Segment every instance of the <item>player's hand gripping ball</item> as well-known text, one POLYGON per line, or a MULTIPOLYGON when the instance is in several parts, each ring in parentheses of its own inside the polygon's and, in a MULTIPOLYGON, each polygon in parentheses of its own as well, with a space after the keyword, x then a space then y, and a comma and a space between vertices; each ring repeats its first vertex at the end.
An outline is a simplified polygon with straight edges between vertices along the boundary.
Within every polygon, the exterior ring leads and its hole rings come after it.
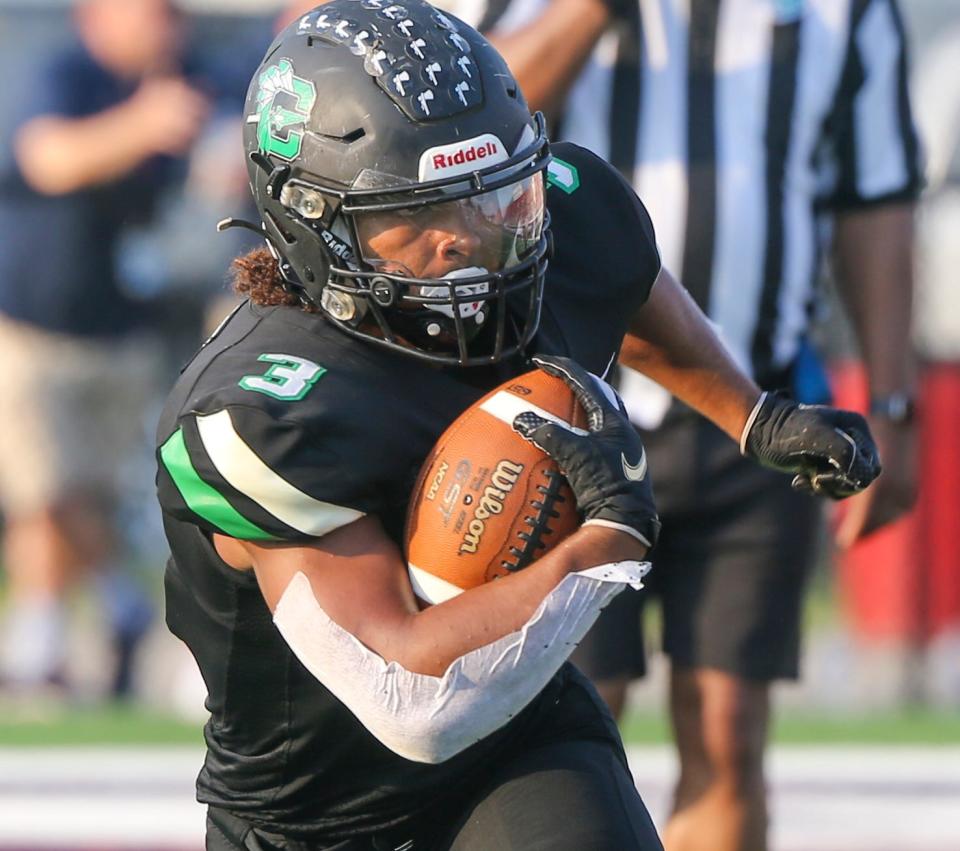
POLYGON ((410 501, 405 537, 406 555, 411 582, 417 597, 428 603, 438 603, 478 585, 522 569, 579 528, 580 520, 572 491, 553 459, 518 433, 512 425, 516 416, 526 411, 585 430, 587 416, 564 380, 537 369, 501 385, 466 410, 442 435, 422 467, 410 501))

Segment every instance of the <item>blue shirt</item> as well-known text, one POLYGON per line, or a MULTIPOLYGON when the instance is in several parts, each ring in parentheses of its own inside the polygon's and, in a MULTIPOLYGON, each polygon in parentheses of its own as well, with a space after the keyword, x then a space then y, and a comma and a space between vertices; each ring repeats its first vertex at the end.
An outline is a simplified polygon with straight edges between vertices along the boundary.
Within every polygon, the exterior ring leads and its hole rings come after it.
MULTIPOLYGON (((0 314, 56 332, 90 336, 107 336, 125 333, 138 323, 143 310, 120 291, 114 268, 114 253, 121 230, 127 223, 146 220, 159 189, 170 173, 169 162, 156 157, 118 181, 51 198, 33 191, 22 178, 8 141, 0 150, 0 314)), ((21 109, 10 127, 17 128, 40 114, 82 119, 122 103, 135 91, 136 83, 117 78, 96 63, 84 49, 77 47, 56 54, 40 67, 27 70, 22 79, 11 82, 22 87, 21 109)))

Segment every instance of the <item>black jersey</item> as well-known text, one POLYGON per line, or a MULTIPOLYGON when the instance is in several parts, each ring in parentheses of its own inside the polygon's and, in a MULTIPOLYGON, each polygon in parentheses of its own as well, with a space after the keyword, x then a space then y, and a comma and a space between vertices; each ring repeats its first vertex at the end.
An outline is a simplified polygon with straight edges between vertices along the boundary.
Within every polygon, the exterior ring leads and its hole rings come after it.
MULTIPOLYGON (((562 678, 557 677, 531 705, 502 729, 439 766, 406 761, 383 746, 301 665, 278 633, 252 574, 231 569, 219 559, 209 537, 214 531, 245 540, 307 542, 366 514, 376 515, 399 542, 408 500, 418 469, 441 433, 466 408, 492 387, 530 367, 522 357, 489 370, 441 369, 347 336, 318 315, 290 307, 262 307, 243 303, 185 368, 164 409, 158 431, 158 491, 172 553, 166 575, 167 623, 196 656, 208 690, 207 757, 198 781, 198 799, 244 815, 284 833, 318 835, 331 840, 396 825, 441 797, 481 781, 485 767, 546 729, 562 678)), ((595 373, 603 373, 618 351, 629 317, 645 300, 660 266, 651 225, 642 204, 615 171, 582 148, 557 144, 547 194, 556 249, 547 274, 542 323, 530 351, 571 356, 595 373)))

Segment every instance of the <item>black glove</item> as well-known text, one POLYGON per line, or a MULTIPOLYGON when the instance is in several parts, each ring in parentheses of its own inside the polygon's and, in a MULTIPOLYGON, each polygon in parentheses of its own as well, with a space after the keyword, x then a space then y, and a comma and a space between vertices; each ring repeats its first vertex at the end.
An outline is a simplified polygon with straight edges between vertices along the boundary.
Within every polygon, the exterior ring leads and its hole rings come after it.
POLYGON ((586 524, 608 525, 631 533, 651 548, 656 542, 660 527, 655 507, 645 451, 638 434, 629 422, 622 403, 611 388, 609 398, 592 375, 569 358, 537 355, 532 361, 546 373, 560 378, 570 387, 587 414, 589 433, 579 434, 528 411, 515 417, 512 428, 555 460, 568 480, 586 524))
POLYGON ((749 423, 741 447, 743 454, 755 459, 768 468, 795 474, 792 484, 794 488, 841 499, 862 491, 878 476, 881 470, 877 449, 864 418, 856 413, 820 405, 803 405, 773 393, 765 393, 753 421, 749 423))

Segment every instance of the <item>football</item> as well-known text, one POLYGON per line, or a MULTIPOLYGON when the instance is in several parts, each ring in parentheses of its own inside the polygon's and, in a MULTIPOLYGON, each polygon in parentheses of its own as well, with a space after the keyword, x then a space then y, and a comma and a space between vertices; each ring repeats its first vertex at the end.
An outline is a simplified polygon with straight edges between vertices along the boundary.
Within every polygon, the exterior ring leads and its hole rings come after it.
POLYGON ((512 428, 516 415, 529 411, 577 429, 585 429, 586 415, 567 385, 560 379, 536 370, 505 382, 470 407, 442 434, 421 469, 412 494, 406 522, 405 549, 411 583, 418 599, 433 605, 467 590, 523 568, 579 528, 579 518, 573 494, 555 462, 512 428))

